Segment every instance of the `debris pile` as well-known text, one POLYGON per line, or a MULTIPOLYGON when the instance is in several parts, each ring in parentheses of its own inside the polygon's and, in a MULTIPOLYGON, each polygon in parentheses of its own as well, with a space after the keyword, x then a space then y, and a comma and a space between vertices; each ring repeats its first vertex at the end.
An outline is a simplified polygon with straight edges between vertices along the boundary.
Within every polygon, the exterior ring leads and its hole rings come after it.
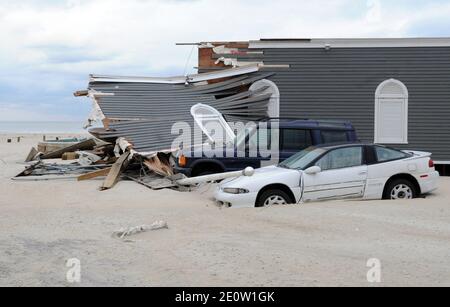
POLYGON ((105 190, 112 188, 121 178, 126 178, 142 184, 153 189, 172 188, 177 188, 172 177, 180 179, 180 176, 174 176, 172 167, 170 163, 170 155, 161 153, 146 157, 139 154, 131 149, 131 145, 120 137, 115 145, 94 139, 87 139, 77 143, 45 153, 39 152, 33 147, 25 162, 31 163, 25 170, 12 179, 22 181, 33 181, 67 179, 75 179, 81 181, 104 177, 105 179, 100 189, 105 190))
MULTIPOLYGON (((81 140, 75 139, 49 141, 32 148, 25 161, 31 163, 15 180, 47 180, 76 178, 80 181, 105 177, 99 190, 109 190, 121 179, 129 179, 152 189, 170 188, 187 191, 198 183, 223 179, 216 176, 211 176, 197 180, 187 180, 184 175, 174 173, 173 168, 177 154, 181 150, 201 145, 208 139, 216 144, 225 140, 212 139, 192 110, 197 110, 204 115, 208 112, 208 116, 228 127, 227 136, 236 137, 225 121, 246 122, 266 118, 271 103, 277 103, 278 96, 265 79, 274 73, 262 73, 258 65, 250 65, 241 67, 181 77, 161 78, 105 76, 91 75, 88 89, 76 92, 74 96, 86 96, 92 99, 93 109, 85 127, 89 127, 95 122, 103 122, 103 127, 89 129, 90 134, 95 138, 81 140), (204 134, 204 139, 197 140, 190 135, 179 136, 172 133, 175 123, 186 123, 192 128, 199 125, 204 134), (55 163, 54 159, 61 159, 60 163, 55 163), (175 139, 179 141, 176 146, 175 139)), ((235 172, 233 176, 240 176, 243 172, 235 172)), ((231 176, 227 174, 220 176, 231 176)))

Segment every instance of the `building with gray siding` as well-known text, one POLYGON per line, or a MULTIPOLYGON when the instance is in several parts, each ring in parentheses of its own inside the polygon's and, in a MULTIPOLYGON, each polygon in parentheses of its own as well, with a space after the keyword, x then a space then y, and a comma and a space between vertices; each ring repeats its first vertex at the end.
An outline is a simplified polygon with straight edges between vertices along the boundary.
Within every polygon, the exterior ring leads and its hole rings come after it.
POLYGON ((283 117, 294 117, 314 119, 329 119, 350 120, 356 128, 361 141, 381 143, 399 148, 433 152, 433 160, 440 164, 450 164, 450 38, 425 39, 344 39, 264 40, 233 43, 229 42, 201 43, 199 49, 199 71, 219 69, 228 65, 241 66, 251 63, 257 63, 265 71, 276 73, 269 78, 278 86, 280 94, 279 115, 283 117))

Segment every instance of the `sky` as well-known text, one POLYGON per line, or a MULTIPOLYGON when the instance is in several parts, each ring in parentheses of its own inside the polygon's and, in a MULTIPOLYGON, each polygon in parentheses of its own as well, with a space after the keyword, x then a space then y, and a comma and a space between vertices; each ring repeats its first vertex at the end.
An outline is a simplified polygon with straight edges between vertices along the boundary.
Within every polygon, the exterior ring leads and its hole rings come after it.
POLYGON ((191 46, 175 46, 177 42, 221 41, 250 40, 264 38, 322 38, 407 37, 450 37, 450 1, 436 0, 318 0, 314 1, 290 0, 224 0, 88 0, 0 0, 0 121, 82 121, 87 117, 91 107, 90 99, 73 97, 73 91, 87 89, 89 74, 102 74, 144 76, 172 76, 195 72, 197 53, 191 46))

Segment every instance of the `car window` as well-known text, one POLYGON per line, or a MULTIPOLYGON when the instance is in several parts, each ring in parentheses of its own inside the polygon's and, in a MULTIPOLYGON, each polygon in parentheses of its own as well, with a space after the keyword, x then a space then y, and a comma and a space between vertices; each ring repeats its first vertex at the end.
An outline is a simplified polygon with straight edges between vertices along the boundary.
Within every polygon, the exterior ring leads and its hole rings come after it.
POLYGON ((325 131, 321 131, 321 132, 323 143, 340 143, 347 142, 348 140, 346 131, 331 131, 323 130, 325 131))
POLYGON ((342 168, 353 167, 362 165, 362 147, 352 147, 344 148, 333 150, 328 153, 318 161, 315 165, 320 167, 323 171, 342 168))
POLYGON ((281 149, 284 150, 300 151, 309 147, 312 145, 312 141, 311 134, 310 130, 298 129, 283 129, 282 132, 281 145, 281 149))
POLYGON ((325 150, 321 148, 310 147, 304 150, 303 150, 298 153, 287 159, 283 162, 278 165, 281 167, 293 169, 297 169, 304 170, 311 163, 316 159, 326 152, 325 150))
POLYGON ((378 162, 382 162, 406 158, 408 156, 407 154, 400 151, 388 148, 377 146, 376 145, 375 150, 378 162))

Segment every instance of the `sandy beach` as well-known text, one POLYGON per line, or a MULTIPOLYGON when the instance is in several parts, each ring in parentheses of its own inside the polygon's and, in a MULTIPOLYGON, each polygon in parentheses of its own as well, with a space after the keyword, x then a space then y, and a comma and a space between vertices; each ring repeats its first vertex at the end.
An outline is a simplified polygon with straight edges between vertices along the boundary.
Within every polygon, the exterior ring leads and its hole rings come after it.
POLYGON ((114 189, 102 192, 98 190, 101 180, 81 181, 14 182, 10 178, 24 169, 24 160, 32 146, 42 139, 42 135, 24 135, 19 144, 16 139, 17 135, 0 135, 0 286, 438 286, 450 286, 450 178, 441 178, 439 190, 423 199, 408 201, 338 201, 256 209, 220 209, 212 200, 214 186, 202 186, 197 192, 183 193, 170 190, 154 191, 130 181, 121 181, 114 189), (120 228, 149 224, 160 220, 167 221, 169 228, 136 235, 126 242, 113 238, 111 234, 120 228), (81 283, 71 284, 66 281, 66 260, 77 257, 81 262, 81 283), (373 285, 367 281, 367 261, 372 258, 380 259, 382 267, 382 283, 373 285), (12 143, 7 143, 6 138, 12 138, 12 143))

